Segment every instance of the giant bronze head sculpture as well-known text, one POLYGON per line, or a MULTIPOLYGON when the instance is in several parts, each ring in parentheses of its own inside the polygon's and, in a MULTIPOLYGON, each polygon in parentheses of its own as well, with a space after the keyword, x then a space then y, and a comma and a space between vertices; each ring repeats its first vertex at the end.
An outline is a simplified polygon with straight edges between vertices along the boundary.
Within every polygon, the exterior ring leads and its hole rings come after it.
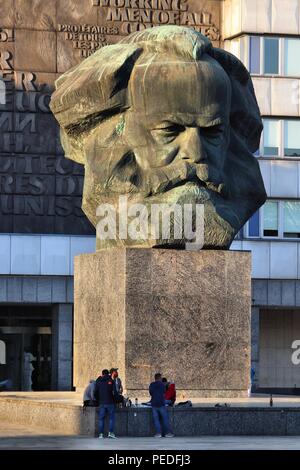
MULTIPOLYGON (((67 157, 86 166, 82 209, 93 224, 97 224, 97 207, 103 203, 118 207, 119 197, 126 195, 130 204, 142 203, 147 207, 158 204, 202 204, 204 208, 204 248, 228 248, 236 234, 250 217, 265 201, 266 195, 258 163, 253 154, 258 148, 262 126, 260 115, 249 73, 238 59, 226 51, 214 48, 207 38, 191 29, 177 26, 160 26, 130 35, 116 45, 106 46, 60 77, 56 83, 56 91, 52 97, 51 108, 61 126, 61 139, 67 157)), ((124 239, 97 241, 98 249, 110 246, 155 246, 178 247, 185 246, 184 235, 181 240, 144 238, 138 241, 124 239)))

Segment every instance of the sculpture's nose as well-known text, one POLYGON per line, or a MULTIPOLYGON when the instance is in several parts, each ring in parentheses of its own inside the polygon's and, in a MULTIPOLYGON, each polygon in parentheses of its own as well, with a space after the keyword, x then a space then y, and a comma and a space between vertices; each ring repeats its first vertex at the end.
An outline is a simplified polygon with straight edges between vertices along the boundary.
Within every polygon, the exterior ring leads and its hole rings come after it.
POLYGON ((188 161, 196 163, 203 163, 207 160, 207 156, 203 144, 200 129, 196 127, 191 127, 186 129, 185 135, 185 139, 184 143, 182 147, 181 158, 188 161))

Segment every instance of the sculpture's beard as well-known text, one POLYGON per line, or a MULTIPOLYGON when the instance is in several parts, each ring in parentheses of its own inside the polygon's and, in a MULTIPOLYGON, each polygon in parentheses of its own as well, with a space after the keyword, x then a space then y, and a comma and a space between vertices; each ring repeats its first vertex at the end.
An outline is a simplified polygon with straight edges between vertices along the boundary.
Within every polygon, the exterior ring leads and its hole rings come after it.
MULTIPOLYGON (((143 200, 147 207, 161 203, 171 205, 180 205, 183 209, 188 206, 192 207, 193 217, 193 230, 196 230, 195 219, 196 221, 196 207, 202 205, 204 209, 204 243, 203 248, 212 248, 227 249, 230 245, 235 235, 235 232, 229 222, 220 214, 226 212, 235 218, 229 203, 224 197, 227 193, 226 186, 222 183, 217 186, 212 182, 204 182, 196 179, 191 181, 183 181, 169 189, 165 193, 152 195, 143 200)), ((180 243, 172 238, 167 240, 158 240, 156 245, 171 248, 180 246, 184 247, 187 241, 184 238, 180 243)))
MULTIPOLYGON (((217 169, 209 168, 204 164, 191 163, 183 160, 176 163, 159 168, 149 169, 143 172, 136 166, 135 159, 130 160, 127 155, 127 165, 123 166, 119 165, 111 173, 104 185, 99 185, 94 172, 89 173, 93 178, 89 180, 88 193, 84 192, 83 209, 94 225, 97 226, 98 220, 95 216, 97 207, 101 204, 106 203, 111 204, 115 209, 119 217, 120 210, 119 206, 120 196, 126 196, 128 208, 134 204, 141 204, 145 206, 150 216, 152 207, 162 204, 171 206, 175 205, 179 206, 184 210, 184 206, 191 206, 193 215, 193 229, 197 231, 196 222, 196 205, 204 205, 204 248, 228 248, 235 234, 235 230, 221 214, 221 212, 231 212, 230 205, 227 200, 228 192, 221 174, 217 169)), ((151 247, 184 248, 188 240, 183 236, 179 239, 171 235, 166 238, 151 238, 152 232, 140 240, 121 239, 111 240, 97 240, 97 249, 106 248, 112 246, 151 247)), ((90 177, 88 172, 86 172, 86 178, 90 177)))

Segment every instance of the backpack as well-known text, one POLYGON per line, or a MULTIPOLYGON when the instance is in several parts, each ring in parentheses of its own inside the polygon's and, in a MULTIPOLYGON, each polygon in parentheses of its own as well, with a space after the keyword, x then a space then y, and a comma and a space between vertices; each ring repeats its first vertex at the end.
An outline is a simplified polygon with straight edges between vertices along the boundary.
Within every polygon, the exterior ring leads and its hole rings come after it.
POLYGON ((188 401, 182 402, 180 402, 176 405, 174 406, 180 407, 184 407, 184 408, 188 407, 192 407, 192 403, 189 399, 188 401))

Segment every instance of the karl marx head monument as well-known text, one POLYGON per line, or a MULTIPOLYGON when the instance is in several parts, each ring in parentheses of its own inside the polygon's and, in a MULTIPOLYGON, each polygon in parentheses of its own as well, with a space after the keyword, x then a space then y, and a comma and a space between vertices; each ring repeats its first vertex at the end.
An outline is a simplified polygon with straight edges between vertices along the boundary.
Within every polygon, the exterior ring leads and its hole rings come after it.
MULTIPOLYGON (((98 221, 96 213, 98 205, 107 203, 117 208, 120 196, 127 196, 128 204, 142 203, 148 207, 154 204, 202 204, 204 208, 204 248, 228 248, 236 234, 250 217, 265 201, 266 195, 258 163, 253 154, 258 149, 262 125, 250 75, 240 61, 228 52, 213 47, 207 38, 191 29, 177 26, 160 26, 130 35, 117 44, 104 47, 60 77, 56 83, 56 91, 52 97, 51 108, 61 127, 61 137, 66 156, 86 166, 82 209, 95 227, 98 221)), ((97 241, 97 249, 113 246, 155 246, 176 247, 185 246, 184 234, 181 240, 169 239, 145 239, 134 242, 129 239, 97 241)))

